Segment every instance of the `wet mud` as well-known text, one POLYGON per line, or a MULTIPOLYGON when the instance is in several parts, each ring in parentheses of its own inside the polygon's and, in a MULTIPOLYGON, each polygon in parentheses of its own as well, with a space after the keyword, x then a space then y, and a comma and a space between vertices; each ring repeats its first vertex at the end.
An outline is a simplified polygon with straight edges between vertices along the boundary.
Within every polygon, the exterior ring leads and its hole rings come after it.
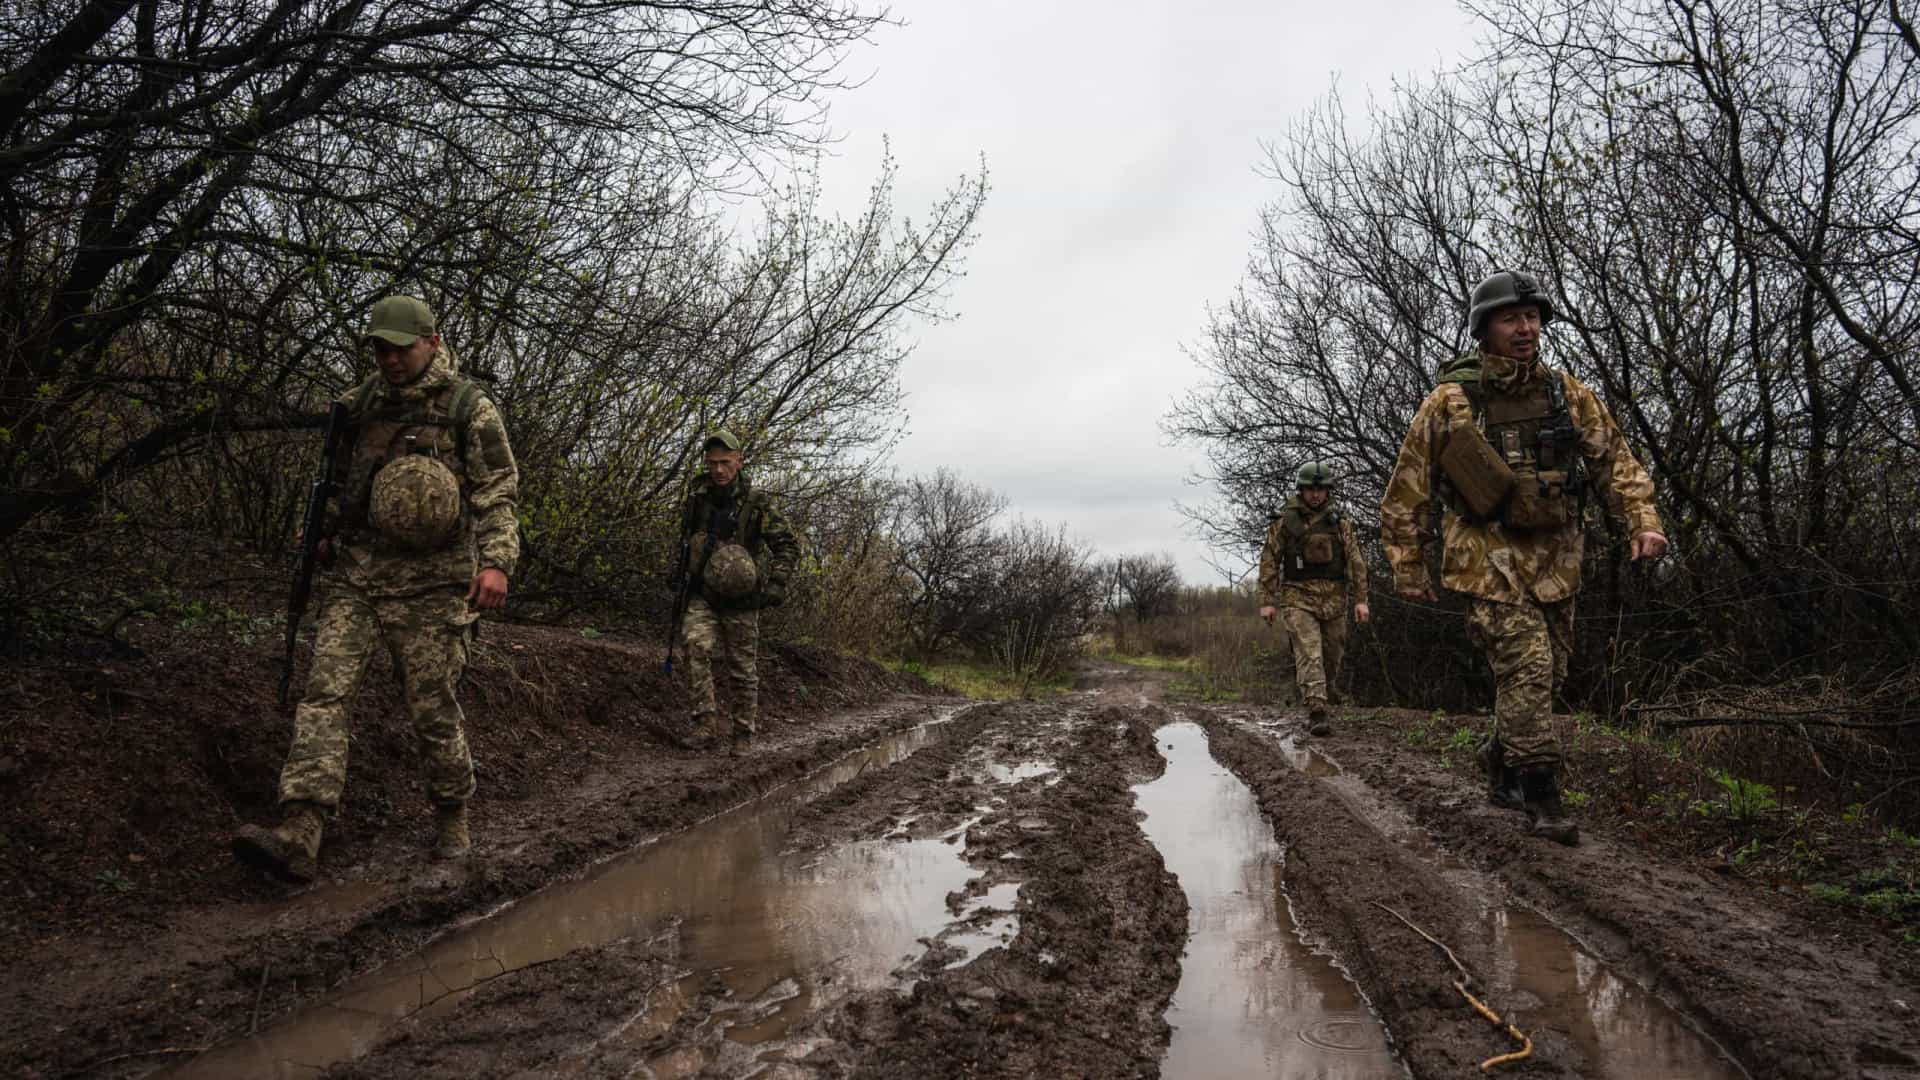
POLYGON ((1521 837, 1519 816, 1486 807, 1469 782, 1401 748, 1389 721, 1341 718, 1333 738, 1307 740, 1297 713, 1164 703, 1160 681, 1115 668, 1088 672, 1079 691, 1047 702, 969 704, 937 696, 824 708, 797 724, 777 724, 745 759, 667 749, 583 774, 488 821, 475 858, 449 868, 373 843, 323 859, 324 881, 295 893, 210 897, 154 911, 151 934, 44 937, 2 980, 4 1076, 669 1077, 1127 1076, 1462 1077, 1516 1045, 1462 999, 1459 968, 1408 923, 1442 941, 1473 976, 1466 988, 1533 1038, 1532 1059, 1499 1070, 1529 1077, 1917 1077, 1920 1040, 1897 1003, 1920 1000, 1898 969, 1803 917, 1602 834, 1571 850, 1521 837))

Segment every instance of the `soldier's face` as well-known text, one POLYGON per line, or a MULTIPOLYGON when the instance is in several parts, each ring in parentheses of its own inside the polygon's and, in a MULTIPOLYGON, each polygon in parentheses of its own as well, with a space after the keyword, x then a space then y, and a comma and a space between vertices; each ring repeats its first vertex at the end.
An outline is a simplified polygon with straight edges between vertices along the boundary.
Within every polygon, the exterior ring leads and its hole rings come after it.
POLYGON ((718 448, 706 451, 704 461, 709 479, 715 486, 724 487, 731 484, 741 467, 743 459, 741 452, 718 448))
POLYGON ((436 334, 416 339, 411 345, 398 346, 378 338, 372 338, 371 345, 376 363, 385 379, 392 385, 405 385, 417 379, 428 367, 440 343, 440 336, 436 334))
POLYGON ((1537 354, 1542 323, 1539 306, 1531 304, 1516 304, 1496 310, 1487 318, 1483 348, 1488 352, 1522 361, 1531 361, 1537 354))
POLYGON ((1329 489, 1321 486, 1309 486, 1300 489, 1302 500, 1309 508, 1318 509, 1326 503, 1329 496, 1329 489))

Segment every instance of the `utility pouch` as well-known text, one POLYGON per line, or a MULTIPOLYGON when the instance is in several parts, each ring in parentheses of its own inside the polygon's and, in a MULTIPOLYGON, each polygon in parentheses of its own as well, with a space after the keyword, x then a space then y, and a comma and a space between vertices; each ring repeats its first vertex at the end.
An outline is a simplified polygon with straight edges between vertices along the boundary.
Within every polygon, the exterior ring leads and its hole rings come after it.
POLYGON ((1330 534, 1315 532, 1306 536, 1303 541, 1303 554, 1304 562, 1309 565, 1322 566, 1332 563, 1334 558, 1334 549, 1333 538, 1330 534))
POLYGON ((1441 470, 1472 516, 1481 519, 1493 518, 1514 489, 1517 480, 1514 472, 1476 426, 1460 425, 1449 430, 1439 461, 1441 470))
POLYGON ((1551 529, 1565 526, 1569 520, 1567 492, 1568 473, 1558 470, 1539 471, 1523 467, 1516 475, 1511 499, 1503 518, 1506 524, 1517 529, 1551 529))

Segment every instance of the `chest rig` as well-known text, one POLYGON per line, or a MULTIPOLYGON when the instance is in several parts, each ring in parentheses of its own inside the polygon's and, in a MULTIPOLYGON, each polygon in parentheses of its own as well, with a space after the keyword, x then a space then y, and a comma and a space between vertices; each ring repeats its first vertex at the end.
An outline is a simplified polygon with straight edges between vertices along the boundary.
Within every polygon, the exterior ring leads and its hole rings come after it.
POLYGON ((1310 516, 1298 507, 1288 506, 1280 514, 1283 564, 1282 577, 1286 580, 1344 580, 1346 562, 1343 537, 1339 526, 1341 515, 1337 509, 1329 507, 1320 513, 1310 516))
POLYGON ((1478 475, 1456 475, 1465 456, 1450 455, 1441 476, 1449 508, 1476 521, 1494 521, 1519 530, 1554 529, 1576 520, 1584 510, 1579 430, 1571 421, 1563 376, 1544 366, 1517 394, 1499 392, 1478 377, 1454 379, 1470 401, 1475 430, 1491 453, 1477 446, 1486 471, 1505 471, 1496 484, 1508 490, 1489 507, 1487 496, 1475 497, 1493 481, 1478 475))
POLYGON ((369 506, 375 476, 389 463, 414 454, 432 457, 447 468, 465 491, 467 479, 465 467, 467 430, 482 393, 473 381, 456 374, 441 388, 416 401, 396 396, 381 400, 381 375, 372 376, 355 391, 349 406, 357 430, 347 460, 342 463, 342 528, 353 534, 370 531, 369 506))

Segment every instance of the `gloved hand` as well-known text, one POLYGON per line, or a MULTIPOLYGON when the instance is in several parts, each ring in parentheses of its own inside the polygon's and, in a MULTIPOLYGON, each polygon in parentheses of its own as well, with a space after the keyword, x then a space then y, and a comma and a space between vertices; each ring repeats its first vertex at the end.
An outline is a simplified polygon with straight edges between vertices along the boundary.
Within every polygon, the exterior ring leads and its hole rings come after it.
POLYGON ((785 586, 784 582, 768 581, 754 596, 755 608, 768 608, 780 606, 784 600, 785 586))

